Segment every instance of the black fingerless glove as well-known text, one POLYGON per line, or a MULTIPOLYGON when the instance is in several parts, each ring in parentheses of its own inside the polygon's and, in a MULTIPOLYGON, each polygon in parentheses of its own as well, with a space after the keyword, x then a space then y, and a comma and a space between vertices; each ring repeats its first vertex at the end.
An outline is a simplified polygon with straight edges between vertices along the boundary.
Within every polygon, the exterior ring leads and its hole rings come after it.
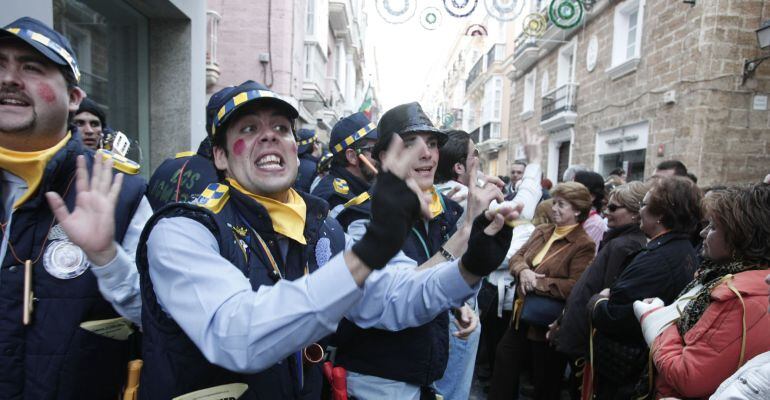
POLYGON ((465 269, 477 276, 485 276, 499 267, 503 261, 511 243, 512 239, 512 232, 513 228, 505 224, 501 230, 493 236, 487 235, 482 231, 491 223, 482 212, 473 222, 468 243, 468 249, 462 257, 461 262, 465 269))
POLYGON ((376 269, 383 268, 391 258, 395 256, 402 247, 410 228, 419 217, 420 209, 420 204, 416 194, 406 185, 405 181, 389 172, 380 172, 371 192, 371 218, 365 234, 357 243, 353 245, 352 250, 369 268, 376 269))

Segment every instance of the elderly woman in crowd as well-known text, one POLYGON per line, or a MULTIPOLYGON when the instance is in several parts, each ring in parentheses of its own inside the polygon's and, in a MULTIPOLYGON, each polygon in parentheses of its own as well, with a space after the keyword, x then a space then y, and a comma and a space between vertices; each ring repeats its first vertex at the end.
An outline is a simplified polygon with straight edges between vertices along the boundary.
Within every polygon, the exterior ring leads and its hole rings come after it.
MULTIPOLYGON (((609 228, 599 245, 600 249, 592 264, 580 278, 568 298, 564 315, 552 330, 554 336, 549 338, 555 345, 557 350, 568 356, 573 362, 585 359, 589 349, 589 323, 586 305, 591 296, 612 285, 628 263, 646 244, 646 238, 639 226, 640 217, 639 212, 640 203, 647 191, 647 185, 637 180, 617 187, 610 193, 607 208, 607 223, 609 228)), ((579 365, 573 365, 573 371, 578 369, 579 365)), ((575 392, 576 387, 572 387, 573 397, 575 392)))
POLYGON ((528 240, 510 260, 510 272, 517 280, 519 299, 514 313, 516 322, 509 328, 498 345, 490 390, 489 399, 512 399, 517 395, 519 374, 526 350, 532 349, 532 382, 535 387, 534 398, 539 399, 559 399, 561 379, 567 360, 546 343, 545 337, 547 326, 557 318, 570 291, 593 258, 595 244, 580 225, 588 216, 591 206, 591 195, 583 185, 575 182, 558 184, 551 193, 553 197, 552 218, 556 225, 539 225, 528 240), (544 314, 546 318, 539 321, 534 319, 526 320, 524 315, 544 314))
POLYGON ((633 301, 658 297, 666 304, 671 303, 692 279, 695 269, 695 253, 689 239, 701 219, 700 203, 702 196, 700 191, 688 178, 672 177, 655 180, 640 204, 640 228, 649 239, 647 246, 630 263, 611 286, 589 300, 588 307, 596 333, 594 337, 593 362, 596 380, 596 394, 599 399, 632 399, 636 390, 636 384, 642 371, 647 364, 647 347, 633 309, 633 301))
MULTIPOLYGON (((704 200, 704 209, 709 223, 701 232, 704 260, 697 271, 695 280, 686 286, 676 304, 678 312, 669 312, 677 320, 655 338, 652 346, 654 363, 658 372, 656 383, 657 395, 690 398, 704 398, 712 394, 720 384, 751 358, 770 349, 770 316, 768 312, 767 285, 763 282, 770 264, 770 185, 758 184, 748 187, 736 187, 710 192, 704 200)), ((660 329, 657 325, 665 324, 667 309, 663 308, 641 315, 646 338, 650 332, 654 336, 660 329)))

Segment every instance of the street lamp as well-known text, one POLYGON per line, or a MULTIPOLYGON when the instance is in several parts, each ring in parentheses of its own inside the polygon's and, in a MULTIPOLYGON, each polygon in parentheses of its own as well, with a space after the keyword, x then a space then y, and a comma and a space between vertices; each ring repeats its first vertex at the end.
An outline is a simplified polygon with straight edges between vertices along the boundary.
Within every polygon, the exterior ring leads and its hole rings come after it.
MULTIPOLYGON (((762 62, 770 57, 770 55, 766 55, 752 60, 746 60, 744 63, 742 79, 742 84, 745 84, 746 80, 754 75, 755 71, 762 62)), ((765 49, 770 48, 770 20, 766 20, 759 29, 756 30, 757 40, 760 48, 765 49)))

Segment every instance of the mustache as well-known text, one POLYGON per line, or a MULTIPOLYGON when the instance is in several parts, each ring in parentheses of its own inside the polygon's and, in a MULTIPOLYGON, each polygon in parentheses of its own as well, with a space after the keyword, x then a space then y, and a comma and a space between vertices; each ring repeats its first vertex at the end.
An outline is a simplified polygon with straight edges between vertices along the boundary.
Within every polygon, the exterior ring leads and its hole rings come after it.
POLYGON ((0 86, 0 97, 10 96, 31 104, 32 102, 31 98, 21 91, 17 89, 10 88, 6 86, 0 86))

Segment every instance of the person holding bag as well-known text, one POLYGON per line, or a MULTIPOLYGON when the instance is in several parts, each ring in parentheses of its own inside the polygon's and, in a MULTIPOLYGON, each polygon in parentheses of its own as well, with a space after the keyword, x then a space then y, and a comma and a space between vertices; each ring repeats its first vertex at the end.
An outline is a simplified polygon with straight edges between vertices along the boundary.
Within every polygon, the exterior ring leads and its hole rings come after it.
POLYGON ((489 400, 517 398, 519 374, 529 348, 532 353, 532 382, 535 388, 534 399, 558 399, 560 395, 562 375, 566 366, 566 358, 547 344, 545 336, 549 325, 559 317, 572 288, 594 257, 595 243, 585 232, 580 224, 587 218, 591 208, 591 195, 583 185, 575 182, 568 182, 557 185, 552 192, 553 199, 552 218, 555 224, 541 225, 536 228, 529 240, 510 260, 509 268, 518 285, 513 321, 498 345, 489 396, 489 400))

